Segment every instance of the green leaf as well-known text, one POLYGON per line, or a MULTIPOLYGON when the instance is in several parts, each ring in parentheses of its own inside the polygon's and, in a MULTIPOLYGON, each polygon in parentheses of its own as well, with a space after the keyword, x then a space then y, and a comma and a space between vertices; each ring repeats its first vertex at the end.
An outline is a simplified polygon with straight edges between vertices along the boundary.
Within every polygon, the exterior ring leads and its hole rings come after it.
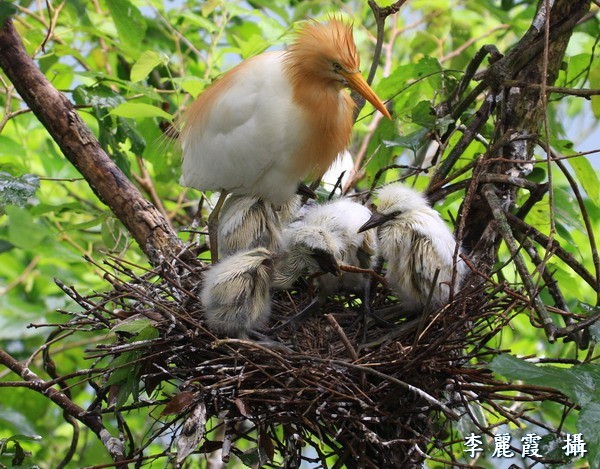
POLYGON ((8 1, 0 1, 0 28, 4 25, 6 20, 18 12, 17 8, 12 2, 8 1))
POLYGON ((432 107, 431 102, 427 100, 423 100, 418 103, 412 110, 411 114, 412 122, 421 126, 429 128, 433 128, 436 121, 435 111, 432 107))
POLYGON ((106 0, 107 6, 115 24, 120 39, 127 45, 134 48, 139 48, 145 36, 147 25, 145 20, 139 9, 132 4, 129 0, 106 0))
POLYGON ((596 385, 600 384, 600 365, 578 365, 568 368, 562 368, 546 365, 542 366, 533 364, 507 354, 495 357, 490 366, 492 370, 510 379, 520 380, 528 384, 552 387, 569 397, 572 401, 584 406, 594 399, 600 401, 600 388, 596 385))
POLYGON ((33 435, 34 431, 33 427, 27 419, 27 417, 17 410, 10 408, 10 406, 3 402, 4 406, 0 406, 0 427, 5 431, 19 432, 19 434, 28 434, 33 435))
POLYGON ((139 356, 139 352, 124 352, 113 360, 111 364, 111 368, 116 368, 111 373, 105 385, 113 385, 123 383, 127 381, 129 377, 133 375, 136 368, 134 362, 139 356))
POLYGON ((162 109, 156 106, 144 103, 125 102, 119 105, 109 112, 110 114, 122 117, 138 119, 141 118, 145 118, 158 117, 166 119, 170 121, 173 117, 162 109))
POLYGON ((32 435, 16 434, 18 435, 13 435, 5 440, 8 442, 13 441, 38 441, 42 440, 42 436, 38 435, 32 435))
POLYGON ((201 10, 202 16, 207 17, 218 7, 222 4, 223 0, 206 0, 203 4, 201 8, 201 10))
POLYGON ((38 176, 27 174, 19 177, 15 177, 8 173, 4 172, 0 172, 0 213, 2 213, 3 209, 6 205, 13 205, 21 207, 25 206, 30 198, 34 196, 40 185, 38 176))
POLYGON ((425 142, 430 129, 422 128, 407 135, 399 137, 392 141, 385 140, 383 143, 388 147, 400 147, 408 149, 412 151, 415 155, 418 150, 425 142))
POLYGON ((600 207, 600 182, 595 168, 591 164, 587 158, 583 156, 569 159, 569 163, 574 170, 585 191, 596 206, 600 207))
POLYGON ((49 235, 49 231, 46 226, 39 222, 35 221, 30 213, 25 209, 14 206, 6 206, 6 212, 9 217, 8 234, 8 241, 14 245, 23 249, 34 249, 49 235))
POLYGON ((142 54, 132 67, 130 74, 130 78, 132 82, 137 82, 145 79, 154 68, 161 64, 165 65, 169 63, 169 58, 164 54, 159 54, 153 51, 149 50, 142 53, 142 54))
POLYGON ((148 318, 141 318, 130 321, 125 320, 111 329, 112 332, 126 332, 134 334, 137 334, 152 324, 148 318))
POLYGON ((183 78, 180 82, 180 85, 183 90, 188 93, 195 98, 205 89, 208 83, 207 80, 192 76, 183 78))
POLYGON ((238 453, 237 455, 245 466, 250 467, 260 467, 260 454, 258 448, 253 448, 242 453, 238 453))
POLYGON ((436 59, 429 57, 422 57, 417 64, 399 65, 390 76, 381 80, 377 87, 378 95, 385 99, 390 98, 396 94, 410 82, 416 80, 431 79, 439 86, 441 86, 441 73, 442 67, 436 59))
POLYGON ((581 432, 586 443, 587 455, 587 461, 591 467, 600 468, 600 425, 597 423, 600 422, 600 402, 594 401, 583 407, 579 415, 577 426, 578 430, 581 432))

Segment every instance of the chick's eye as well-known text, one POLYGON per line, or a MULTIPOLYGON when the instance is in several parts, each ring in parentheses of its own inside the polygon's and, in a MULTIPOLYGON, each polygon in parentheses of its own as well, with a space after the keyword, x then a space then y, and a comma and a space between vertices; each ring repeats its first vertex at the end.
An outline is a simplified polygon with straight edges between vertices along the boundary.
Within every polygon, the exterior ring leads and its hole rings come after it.
POLYGON ((338 72, 342 70, 342 66, 338 63, 337 62, 333 62, 332 66, 334 71, 337 72, 338 72))

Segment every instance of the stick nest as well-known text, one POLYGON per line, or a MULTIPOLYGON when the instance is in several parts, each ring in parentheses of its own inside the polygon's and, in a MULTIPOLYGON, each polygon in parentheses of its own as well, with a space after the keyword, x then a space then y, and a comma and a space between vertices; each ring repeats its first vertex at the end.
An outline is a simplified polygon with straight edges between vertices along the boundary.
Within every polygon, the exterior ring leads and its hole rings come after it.
MULTIPOLYGON (((404 467, 418 466, 424 458, 454 460, 449 435, 459 418, 471 420, 471 403, 475 401, 511 421, 518 421, 519 408, 501 405, 500 401, 510 403, 510 385, 494 382, 490 372, 476 363, 489 361, 496 351, 486 345, 514 315, 529 308, 522 296, 505 286, 475 280, 447 306, 424 317, 405 317, 392 296, 380 285, 375 289, 371 306, 380 318, 368 317, 367 337, 363 337, 363 313, 354 296, 331 296, 325 306, 306 321, 286 328, 276 335, 267 330, 262 332, 281 345, 215 336, 203 323, 203 311, 197 295, 204 265, 188 266, 177 275, 173 268, 136 274, 127 263, 112 258, 102 267, 111 290, 83 297, 74 288, 60 285, 83 309, 69 313, 73 318, 59 329, 93 332, 112 330, 105 342, 88 350, 88 358, 94 361, 87 375, 98 397, 88 411, 102 413, 117 411, 120 416, 148 406, 157 422, 140 443, 130 435, 125 418, 118 418, 133 460, 143 461, 167 456, 179 465, 191 454, 207 454, 217 451, 224 462, 233 454, 254 467, 299 467, 304 460, 316 467, 404 467), (151 442, 165 447, 164 453, 148 455, 151 442), (498 384, 504 385, 503 392, 496 392, 498 384)), ((312 299, 310 289, 301 286, 294 290, 275 293, 271 326, 275 327, 297 312, 312 299)), ((537 399, 565 400, 560 396, 520 386, 518 390, 537 399)))

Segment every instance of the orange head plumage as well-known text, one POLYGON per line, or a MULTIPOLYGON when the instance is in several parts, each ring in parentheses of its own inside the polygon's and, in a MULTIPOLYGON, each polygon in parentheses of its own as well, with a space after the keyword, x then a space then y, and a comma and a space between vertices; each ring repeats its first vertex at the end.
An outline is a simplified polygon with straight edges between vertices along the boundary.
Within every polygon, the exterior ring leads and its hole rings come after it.
POLYGON ((286 59, 287 69, 293 84, 297 87, 305 86, 318 93, 320 87, 315 84, 320 83, 322 88, 334 86, 338 90, 346 86, 358 92, 388 118, 392 118, 381 101, 366 82, 360 73, 360 58, 357 52, 353 36, 352 24, 332 16, 327 23, 319 23, 315 21, 308 22, 298 31, 296 41, 289 47, 286 59))

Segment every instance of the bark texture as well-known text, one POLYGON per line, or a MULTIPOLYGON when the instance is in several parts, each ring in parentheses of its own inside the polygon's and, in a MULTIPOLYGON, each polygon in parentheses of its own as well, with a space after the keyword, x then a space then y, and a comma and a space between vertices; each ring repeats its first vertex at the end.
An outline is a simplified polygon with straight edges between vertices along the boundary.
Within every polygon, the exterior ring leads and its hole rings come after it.
POLYGON ((69 100, 51 84, 28 55, 19 36, 10 19, 0 28, 0 66, 13 84, 20 95, 59 146, 66 157, 84 177, 100 200, 108 206, 133 236, 154 266, 159 266, 163 261, 170 262, 184 250, 184 246, 157 208, 144 198, 138 190, 109 157, 91 131, 82 120, 69 100))

